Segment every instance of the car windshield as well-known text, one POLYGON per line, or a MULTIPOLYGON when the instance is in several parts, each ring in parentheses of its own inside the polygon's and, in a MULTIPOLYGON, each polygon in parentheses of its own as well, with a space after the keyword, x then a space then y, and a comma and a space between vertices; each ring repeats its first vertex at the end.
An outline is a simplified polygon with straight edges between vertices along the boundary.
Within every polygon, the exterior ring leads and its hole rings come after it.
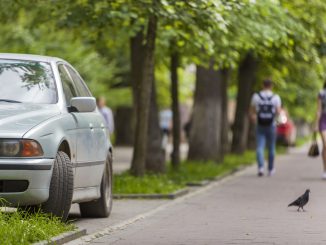
POLYGON ((57 102, 57 92, 53 73, 50 64, 46 62, 18 60, 0 59, 0 103, 4 102, 7 103, 26 103, 49 104, 53 104, 57 102))

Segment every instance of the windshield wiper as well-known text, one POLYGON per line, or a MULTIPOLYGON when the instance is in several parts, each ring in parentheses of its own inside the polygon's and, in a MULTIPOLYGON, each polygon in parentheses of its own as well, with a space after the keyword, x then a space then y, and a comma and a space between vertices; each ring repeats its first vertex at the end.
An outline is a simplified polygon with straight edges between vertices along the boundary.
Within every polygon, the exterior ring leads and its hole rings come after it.
POLYGON ((4 102, 13 103, 23 103, 20 101, 13 100, 7 99, 0 99, 0 102, 4 102))

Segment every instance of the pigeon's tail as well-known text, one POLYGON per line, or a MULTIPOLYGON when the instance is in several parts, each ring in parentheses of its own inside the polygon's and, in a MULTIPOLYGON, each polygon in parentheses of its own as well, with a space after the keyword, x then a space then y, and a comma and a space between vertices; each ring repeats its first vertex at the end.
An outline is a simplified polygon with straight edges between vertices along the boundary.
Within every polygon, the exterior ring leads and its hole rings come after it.
POLYGON ((288 205, 288 207, 292 206, 296 206, 297 205, 296 201, 293 202, 288 205))

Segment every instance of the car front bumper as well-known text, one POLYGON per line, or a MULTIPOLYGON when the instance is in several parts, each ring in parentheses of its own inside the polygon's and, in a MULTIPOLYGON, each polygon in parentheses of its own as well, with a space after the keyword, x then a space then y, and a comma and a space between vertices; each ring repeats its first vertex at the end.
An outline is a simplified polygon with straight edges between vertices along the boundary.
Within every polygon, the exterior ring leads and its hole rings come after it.
POLYGON ((12 182, 24 180, 24 181, 28 181, 28 185, 27 189, 23 191, 13 192, 8 192, 0 189, 0 198, 4 198, 7 203, 3 205, 13 206, 26 205, 30 205, 39 204, 44 202, 48 199, 49 195, 49 189, 52 173, 54 159, 10 159, 0 158, 0 181, 4 182, 8 181, 12 181, 12 182))

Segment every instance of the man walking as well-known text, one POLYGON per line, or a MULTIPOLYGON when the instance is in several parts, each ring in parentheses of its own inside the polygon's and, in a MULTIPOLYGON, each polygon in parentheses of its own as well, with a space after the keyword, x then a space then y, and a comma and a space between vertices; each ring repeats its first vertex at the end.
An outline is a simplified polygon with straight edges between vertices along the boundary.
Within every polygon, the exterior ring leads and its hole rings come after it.
POLYGON ((271 80, 267 79, 263 81, 263 89, 259 92, 254 94, 251 101, 250 116, 252 122, 257 123, 256 134, 256 154, 258 166, 258 176, 264 176, 264 151, 266 143, 268 148, 268 175, 271 176, 275 173, 274 160, 275 153, 276 135, 276 121, 275 119, 281 109, 281 101, 280 97, 272 92, 273 84, 271 80))

